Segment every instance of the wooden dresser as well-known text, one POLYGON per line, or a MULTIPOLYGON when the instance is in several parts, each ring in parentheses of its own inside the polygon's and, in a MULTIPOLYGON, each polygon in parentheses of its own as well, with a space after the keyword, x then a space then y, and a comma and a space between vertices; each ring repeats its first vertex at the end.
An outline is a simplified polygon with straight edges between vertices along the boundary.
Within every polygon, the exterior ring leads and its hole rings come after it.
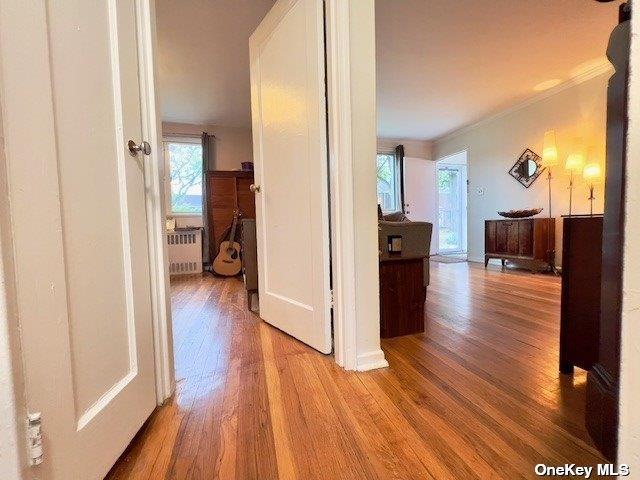
POLYGON ((603 222, 602 216, 574 216, 563 218, 562 283, 559 370, 564 374, 572 373, 575 365, 588 371, 598 361, 598 353, 602 257, 602 244, 603 222))
POLYGON ((543 218, 527 218, 523 219, 485 220, 485 266, 487 266, 489 259, 494 258, 501 259, 504 266, 505 260, 513 260, 525 263, 535 272, 549 264, 549 251, 555 249, 555 219, 543 218))
POLYGON ((244 218, 255 218, 255 203, 254 194, 248 189, 254 180, 253 172, 247 171, 209 171, 207 175, 208 198, 207 203, 209 226, 210 250, 211 258, 215 258, 223 235, 232 222, 234 210, 238 209, 244 218))

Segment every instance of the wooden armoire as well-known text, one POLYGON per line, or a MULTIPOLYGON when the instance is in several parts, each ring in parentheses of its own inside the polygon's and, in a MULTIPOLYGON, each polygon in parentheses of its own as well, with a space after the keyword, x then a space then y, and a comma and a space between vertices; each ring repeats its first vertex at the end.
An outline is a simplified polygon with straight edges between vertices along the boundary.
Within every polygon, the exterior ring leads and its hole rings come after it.
POLYGON ((233 220, 235 209, 239 210, 243 218, 255 218, 255 198, 249 187, 253 182, 254 176, 252 171, 208 171, 207 176, 207 189, 208 193, 207 206, 209 229, 209 240, 210 255, 212 259, 217 255, 220 242, 224 240, 223 236, 233 220))

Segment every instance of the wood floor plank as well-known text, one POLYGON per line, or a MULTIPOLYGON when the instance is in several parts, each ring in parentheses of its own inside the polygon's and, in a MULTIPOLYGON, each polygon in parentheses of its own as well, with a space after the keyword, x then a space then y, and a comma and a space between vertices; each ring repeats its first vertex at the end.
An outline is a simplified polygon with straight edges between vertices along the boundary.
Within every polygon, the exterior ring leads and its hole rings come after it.
POLYGON ((391 367, 373 372, 347 372, 336 366, 331 356, 324 356, 265 323, 247 309, 246 295, 238 278, 222 279, 205 274, 172 278, 172 299, 176 394, 156 410, 110 472, 109 480, 203 479, 403 479, 536 478, 533 468, 538 463, 592 465, 603 460, 584 429, 585 373, 577 370, 574 376, 558 374, 560 283, 558 278, 463 263, 447 264, 432 263, 425 313, 425 333, 381 341, 391 367))

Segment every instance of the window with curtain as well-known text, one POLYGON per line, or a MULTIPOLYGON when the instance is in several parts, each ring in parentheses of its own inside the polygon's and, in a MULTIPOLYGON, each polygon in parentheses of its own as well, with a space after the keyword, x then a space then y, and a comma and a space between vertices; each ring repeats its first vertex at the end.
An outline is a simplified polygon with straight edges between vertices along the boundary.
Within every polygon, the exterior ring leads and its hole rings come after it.
POLYGON ((164 141, 165 160, 169 176, 168 195, 168 209, 172 215, 197 215, 202 214, 203 198, 202 190, 203 182, 202 174, 203 166, 203 155, 201 139, 197 137, 164 141))
POLYGON ((383 212, 387 213, 401 210, 400 201, 399 181, 400 173, 399 164, 394 154, 389 154, 379 153, 377 156, 377 192, 378 202, 381 206, 383 212))

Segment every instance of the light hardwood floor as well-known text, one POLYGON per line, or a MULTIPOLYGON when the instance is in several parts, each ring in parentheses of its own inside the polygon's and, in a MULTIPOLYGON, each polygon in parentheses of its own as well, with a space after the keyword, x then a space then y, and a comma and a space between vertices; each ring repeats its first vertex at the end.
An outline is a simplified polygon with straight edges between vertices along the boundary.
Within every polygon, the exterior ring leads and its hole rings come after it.
POLYGON ((583 428, 585 373, 578 370, 574 378, 558 374, 560 280, 554 277, 502 271, 473 264, 432 264, 432 283, 427 292, 426 333, 382 341, 391 368, 364 373, 346 372, 335 366, 331 357, 321 355, 266 324, 247 310, 244 290, 237 279, 222 280, 207 276, 177 279, 172 286, 177 387, 175 396, 153 415, 109 474, 108 479, 356 479, 535 478, 535 464, 594 464, 602 460, 583 428))

